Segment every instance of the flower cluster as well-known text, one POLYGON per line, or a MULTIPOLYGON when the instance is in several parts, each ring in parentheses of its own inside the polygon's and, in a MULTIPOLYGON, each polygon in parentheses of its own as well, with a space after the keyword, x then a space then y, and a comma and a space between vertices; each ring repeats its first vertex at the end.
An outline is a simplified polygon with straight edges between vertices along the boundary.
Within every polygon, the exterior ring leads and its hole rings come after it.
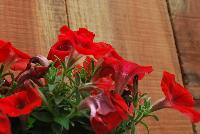
POLYGON ((61 134, 65 133, 74 134, 88 134, 92 133, 99 134, 120 134, 129 130, 134 134, 136 125, 141 123, 149 130, 147 125, 142 119, 146 117, 152 117, 159 120, 153 112, 165 108, 172 108, 177 110, 189 117, 193 123, 200 122, 200 113, 194 110, 195 103, 191 94, 183 87, 176 82, 174 75, 164 71, 161 86, 165 97, 152 104, 150 98, 144 93, 138 89, 138 81, 143 79, 143 77, 153 71, 152 66, 144 66, 128 61, 119 55, 111 45, 103 42, 94 42, 95 34, 82 27, 77 31, 73 31, 64 25, 60 30, 57 42, 51 48, 47 58, 41 55, 37 56, 31 56, 13 47, 11 43, 0 40, 0 62, 1 66, 0 71, 0 134, 5 134, 38 133, 42 132, 56 134, 61 134))

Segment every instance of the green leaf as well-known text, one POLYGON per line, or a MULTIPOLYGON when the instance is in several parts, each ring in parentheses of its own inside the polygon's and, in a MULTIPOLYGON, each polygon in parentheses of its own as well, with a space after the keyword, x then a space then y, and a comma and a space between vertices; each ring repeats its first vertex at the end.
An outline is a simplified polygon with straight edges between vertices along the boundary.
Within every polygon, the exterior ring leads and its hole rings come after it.
POLYGON ((70 78, 72 77, 72 70, 68 70, 66 74, 67 77, 70 78))
POLYGON ((139 99, 144 99, 147 95, 147 93, 145 93, 141 95, 140 94, 139 99))
POLYGON ((131 134, 136 134, 136 127, 137 126, 133 125, 131 127, 131 134))
POLYGON ((58 96, 54 98, 54 101, 56 105, 58 105, 64 100, 64 96, 58 96))
POLYGON ((48 71, 47 75, 46 76, 47 79, 49 83, 54 83, 55 79, 56 79, 56 75, 58 71, 59 70, 52 65, 54 64, 52 64, 48 71))
POLYGON ((66 62, 64 62, 60 60, 62 66, 64 70, 64 73, 67 69, 67 67, 65 63, 66 62))
POLYGON ((30 116, 28 118, 27 124, 27 128, 30 129, 34 126, 34 124, 36 121, 36 119, 30 116))
POLYGON ((138 111, 137 113, 137 117, 135 119, 136 124, 138 121, 139 121, 143 118, 144 114, 142 111, 138 111))
POLYGON ((77 73, 75 77, 75 82, 77 86, 79 86, 81 81, 81 79, 79 73, 77 73))
POLYGON ((146 128, 147 132, 147 134, 150 134, 149 128, 147 124, 145 122, 141 121, 139 122, 146 128))
POLYGON ((70 120, 64 116, 58 116, 54 118, 54 121, 62 126, 66 129, 68 130, 69 128, 70 120))
MULTIPOLYGON (((62 77, 60 76, 56 76, 55 80, 56 82, 60 82, 62 79, 62 77)), ((55 84, 55 83, 54 82, 54 84, 55 84)))
POLYGON ((4 95, 0 94, 0 98, 6 97, 4 95))
POLYGON ((148 115, 146 115, 152 117, 157 121, 159 121, 159 119, 156 115, 150 114, 148 115))
POLYGON ((53 129, 54 134, 62 134, 63 129, 62 126, 56 123, 54 123, 51 125, 52 131, 53 129))
POLYGON ((48 123, 53 121, 53 117, 51 113, 46 111, 37 111, 32 113, 33 117, 34 117, 38 120, 40 121, 47 122, 48 123))
POLYGON ((54 89, 55 89, 56 85, 57 84, 48 84, 48 88, 51 93, 54 89))

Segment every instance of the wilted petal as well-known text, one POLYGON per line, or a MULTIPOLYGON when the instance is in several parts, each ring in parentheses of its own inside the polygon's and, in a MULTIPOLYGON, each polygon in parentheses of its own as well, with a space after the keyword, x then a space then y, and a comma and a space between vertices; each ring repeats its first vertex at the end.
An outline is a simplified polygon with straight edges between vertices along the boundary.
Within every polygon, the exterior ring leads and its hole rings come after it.
POLYGON ((106 134, 110 132, 122 122, 122 121, 127 119, 128 117, 128 107, 125 102, 121 96, 117 94, 107 93, 103 93, 87 98, 81 102, 81 106, 79 107, 86 108, 88 107, 91 110, 90 121, 93 129, 96 134, 106 134))
POLYGON ((91 109, 91 116, 95 116, 97 112, 102 115, 105 115, 111 112, 114 112, 115 110, 115 108, 112 103, 109 97, 109 95, 108 97, 105 93, 101 93, 95 96, 91 96, 82 101, 80 105, 81 108, 87 108, 91 109))

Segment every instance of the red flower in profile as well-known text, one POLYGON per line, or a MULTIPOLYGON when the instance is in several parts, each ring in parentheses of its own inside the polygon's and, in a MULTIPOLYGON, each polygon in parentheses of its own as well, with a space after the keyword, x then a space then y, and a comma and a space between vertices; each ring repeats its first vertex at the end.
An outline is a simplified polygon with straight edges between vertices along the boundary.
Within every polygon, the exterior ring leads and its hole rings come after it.
POLYGON ((192 96, 187 89, 186 89, 179 84, 175 81, 175 77, 174 75, 167 72, 164 72, 163 74, 162 83, 161 81, 162 90, 165 95, 165 99, 164 101, 165 107, 171 107, 181 112, 190 118, 193 123, 199 122, 200 120, 200 113, 194 110, 195 101, 194 101, 192 96))
POLYGON ((42 99, 39 94, 37 90, 35 89, 20 89, 20 91, 13 94, 7 97, 0 99, 0 109, 3 113, 9 115, 7 116, 16 117, 21 115, 25 115, 28 114, 35 108, 41 106, 42 102, 42 99))
POLYGON ((124 120, 128 119, 128 107, 124 100, 123 99, 119 94, 114 94, 110 93, 106 92, 108 93, 101 93, 97 95, 89 97, 82 101, 80 105, 81 108, 90 108, 90 121, 95 134, 106 134, 110 132, 116 127, 124 120))
POLYGON ((8 69, 11 68, 11 69, 16 71, 19 70, 24 70, 26 67, 28 63, 30 58, 31 58, 28 54, 24 53, 13 47, 11 43, 0 40, 0 63, 4 64, 8 69))
POLYGON ((7 117, 8 116, 0 112, 0 134, 11 134, 11 128, 9 118, 7 117))

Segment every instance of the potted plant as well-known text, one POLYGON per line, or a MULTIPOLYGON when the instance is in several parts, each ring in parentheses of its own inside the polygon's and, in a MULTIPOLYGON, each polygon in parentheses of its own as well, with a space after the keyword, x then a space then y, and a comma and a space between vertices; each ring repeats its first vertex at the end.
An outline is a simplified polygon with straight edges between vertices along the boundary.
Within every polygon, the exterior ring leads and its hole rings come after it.
POLYGON ((193 123, 200 122, 200 113, 193 109, 195 103, 191 94, 183 87, 175 81, 175 76, 165 71, 163 73, 163 77, 161 81, 161 87, 165 97, 152 104, 150 97, 138 89, 138 83, 146 75, 153 71, 152 66, 144 66, 128 61, 121 57, 111 45, 103 42, 93 42, 94 34, 83 27, 77 31, 73 31, 66 26, 62 26, 57 42, 51 48, 47 57, 41 55, 35 56, 31 56, 13 47, 11 43, 1 40, 0 43, 0 61, 1 65, 0 70, 0 134, 7 134, 74 134, 121 134, 127 132, 135 134, 137 125, 142 124, 146 129, 149 134, 148 125, 142 120, 147 117, 151 117, 158 121, 158 118, 153 112, 166 108, 172 108, 177 110, 189 117, 193 123))

